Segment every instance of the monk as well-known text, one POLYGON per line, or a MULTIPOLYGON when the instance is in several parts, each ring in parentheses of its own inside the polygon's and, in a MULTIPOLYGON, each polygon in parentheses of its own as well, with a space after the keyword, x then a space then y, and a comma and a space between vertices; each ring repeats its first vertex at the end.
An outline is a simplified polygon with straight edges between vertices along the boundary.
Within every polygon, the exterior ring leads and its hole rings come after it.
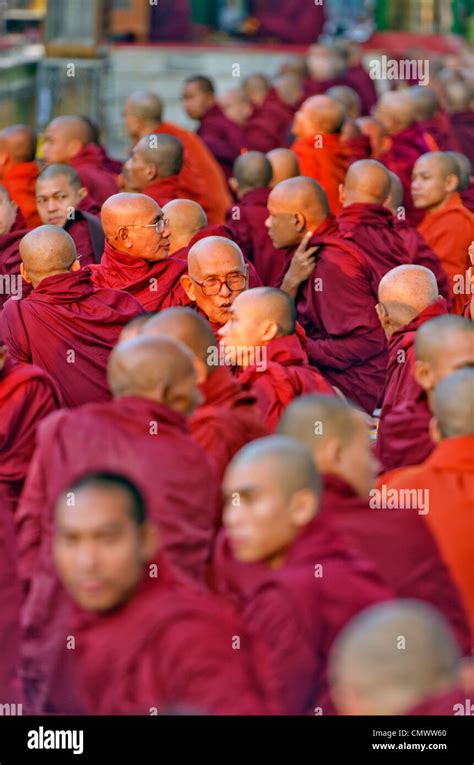
POLYGON ((273 431, 283 410, 291 400, 304 393, 319 392, 334 394, 334 390, 314 367, 309 366, 307 355, 296 331, 296 313, 293 299, 284 292, 274 288, 262 287, 245 291, 235 299, 229 310, 229 319, 218 333, 230 362, 237 367, 237 377, 245 387, 250 387, 255 391, 265 424, 269 431, 273 431))
POLYGON ((105 249, 100 264, 92 268, 92 277, 95 287, 110 287, 128 292, 136 298, 145 310, 157 311, 175 304, 187 304, 186 297, 180 285, 180 277, 186 269, 185 263, 169 256, 169 224, 158 204, 146 194, 121 193, 113 196, 104 203, 101 212, 101 220, 106 240, 105 249))
POLYGON ((194 237, 208 227, 208 220, 204 210, 198 203, 188 199, 175 199, 163 206, 163 213, 169 222, 169 253, 173 256, 187 261, 187 254, 190 247, 194 242, 194 237))
POLYGON ((402 469, 388 476, 386 482, 387 487, 396 489, 399 495, 401 489, 423 490, 429 498, 429 511, 426 515, 426 521, 440 548, 443 557, 461 593, 471 623, 471 641, 474 641, 474 584, 472 574, 472 563, 474 552, 473 517, 474 447, 474 371, 472 367, 457 371, 438 382, 433 392, 432 403, 434 418, 431 428, 432 437, 436 445, 430 456, 419 465, 402 469))
POLYGON ((100 209, 82 185, 77 171, 69 165, 59 164, 51 164, 40 173, 36 182, 36 203, 42 223, 60 226, 72 237, 76 246, 76 250, 81 261, 81 267, 100 262, 105 242, 103 230, 97 216, 100 209))
POLYGON ((255 73, 245 78, 242 84, 242 91, 252 104, 253 111, 247 123, 246 128, 247 139, 254 150, 258 150, 255 140, 260 141, 264 140, 276 143, 276 147, 288 145, 289 132, 293 119, 294 111, 282 96, 282 83, 270 82, 266 76, 260 73, 255 73), (257 135, 260 127, 261 135, 257 135))
POLYGON ((431 248, 415 226, 411 225, 406 218, 405 209, 403 205, 403 188, 399 177, 389 170, 390 182, 390 191, 384 203, 385 207, 391 211, 394 217, 395 229, 399 235, 405 248, 406 262, 426 267, 433 272, 437 280, 439 292, 447 301, 449 308, 451 304, 451 300, 448 279, 438 256, 431 248))
POLYGON ((320 95, 306 99, 296 114, 292 130, 297 138, 291 147, 298 158, 301 174, 315 179, 321 184, 327 196, 331 212, 337 214, 341 207, 338 195, 339 184, 343 182, 349 163, 349 150, 341 142, 340 133, 345 117, 344 109, 341 104, 327 96, 320 95))
POLYGON ((109 196, 117 193, 117 184, 114 176, 104 168, 102 154, 96 144, 90 142, 90 128, 82 118, 75 116, 62 116, 54 119, 50 122, 45 131, 42 149, 44 159, 46 164, 61 163, 68 164, 76 169, 80 177, 82 185, 95 200, 100 207, 109 196))
POLYGON ((414 100, 406 92, 388 91, 381 95, 374 110, 374 115, 388 135, 389 139, 378 159, 390 170, 399 176, 403 187, 407 220, 417 225, 421 217, 416 211, 411 194, 411 184, 413 168, 418 157, 430 150, 421 128, 416 121, 414 100))
POLYGON ((319 513, 321 490, 320 478, 308 450, 296 441, 282 436, 272 436, 249 443, 239 452, 228 467, 223 484, 225 504, 224 517, 225 530, 219 540, 214 561, 215 584, 219 592, 235 599, 243 613, 245 623, 269 643, 286 714, 326 714, 332 709, 326 702, 326 662, 330 646, 336 634, 353 615, 366 606, 389 597, 390 593, 371 564, 348 548, 347 543, 332 526, 330 519, 319 513))
POLYGON ((458 143, 454 135, 447 115, 442 111, 440 101, 435 90, 427 86, 416 85, 409 88, 408 95, 413 99, 415 110, 415 117, 423 132, 425 140, 429 147, 430 151, 445 151, 456 150, 459 148, 458 143))
POLYGON ((265 223, 268 216, 267 207, 268 197, 270 192, 269 185, 272 174, 272 167, 267 157, 261 152, 250 151, 237 158, 233 167, 233 177, 228 181, 238 200, 238 204, 231 205, 227 212, 227 224, 231 230, 234 239, 254 266, 263 284, 270 286, 277 286, 274 282, 278 280, 285 254, 275 248, 269 236, 265 223))
POLYGON ((458 191, 460 194, 463 204, 472 212, 474 212, 474 180, 472 177, 472 165, 469 159, 466 155, 459 152, 452 151, 446 153, 455 160, 459 171, 459 178, 458 191))
POLYGON ((446 376, 459 369, 474 365, 474 326, 471 321, 456 315, 445 314, 421 324, 416 333, 414 347, 415 362, 413 371, 414 379, 419 388, 417 395, 398 404, 384 417, 384 438, 377 441, 377 456, 385 471, 419 463, 430 455, 434 447, 430 434, 430 422, 432 418, 431 405, 435 385, 446 376))
POLYGON ((269 186, 272 188, 282 181, 291 178, 296 177, 300 175, 300 171, 297 157, 291 149, 281 148, 270 150, 266 155, 270 162, 272 167, 272 175, 269 186))
POLYGON ((290 248, 290 264, 280 287, 295 299, 298 319, 308 336, 308 354, 311 363, 318 367, 329 382, 370 412, 377 405, 384 383, 386 360, 386 343, 374 309, 376 301, 371 285, 371 276, 366 257, 353 243, 341 237, 334 217, 330 215, 327 198, 319 184, 310 178, 294 178, 281 183, 272 190, 268 203, 269 216, 267 221, 270 237, 277 248, 290 248))
POLYGON ((44 421, 38 431, 38 443, 17 514, 20 572, 22 581, 29 593, 24 615, 29 641, 25 644, 24 670, 34 697, 34 706, 40 705, 50 670, 51 650, 64 614, 64 605, 52 568, 50 538, 53 504, 58 494, 79 477, 93 470, 125 471, 144 494, 152 519, 160 525, 163 552, 172 566, 188 577, 203 580, 220 506, 213 467, 204 451, 191 436, 186 418, 202 400, 197 384, 197 376, 191 352, 179 342, 165 337, 138 337, 117 345, 109 358, 108 379, 114 399, 110 402, 85 406, 77 411, 62 410, 44 421))
POLYGON ((88 714, 150 714, 180 708, 203 714, 259 714, 279 708, 267 680, 262 646, 246 632, 229 606, 185 583, 170 570, 161 555, 157 557, 159 532, 147 513, 147 506, 141 493, 130 481, 118 474, 95 472, 67 487, 75 498, 74 509, 69 506, 66 492, 56 502, 53 546, 55 563, 62 582, 74 604, 69 624, 62 627, 63 641, 57 687, 52 689, 51 700, 56 709, 67 703, 66 694, 75 689, 80 710, 88 714), (66 636, 73 633, 76 641, 74 652, 65 650, 66 636), (233 650, 231 635, 239 635, 242 641, 241 650, 233 650))
MULTIPOLYGON (((2 658, 0 664, 0 699, 2 704, 23 704, 23 695, 19 679, 20 649, 21 634, 20 627, 20 615, 21 591, 17 574, 13 517, 9 503, 3 496, 3 488, 0 482, 0 650, 2 658)), ((0 376, 0 391, 2 385, 0 376)), ((16 713, 21 715, 21 710, 16 713)))
POLYGON ((18 300, 27 294, 28 286, 23 280, 20 273, 20 266, 21 260, 19 252, 19 245, 22 238, 29 231, 23 217, 16 203, 12 201, 6 188, 0 184, 0 311, 7 300, 13 296, 18 300))
POLYGON ((110 289, 95 289, 88 269, 80 270, 74 243, 69 234, 56 226, 46 225, 29 232, 20 243, 22 278, 33 287, 32 293, 22 301, 8 300, 0 317, 0 334, 14 361, 32 363, 48 372, 57 385, 63 404, 69 408, 90 401, 106 401, 110 395, 107 387, 106 370, 108 356, 123 326, 134 316, 141 312, 140 304, 128 294, 110 289))
POLYGON ((60 399, 56 388, 50 376, 40 368, 30 364, 16 363, 9 359, 7 348, 0 344, 0 446, 2 457, 0 465, 0 492, 3 496, 3 504, 10 503, 13 510, 20 495, 35 446, 35 436, 37 425, 41 420, 60 406, 60 399))
POLYGON ((329 88, 326 92, 327 96, 335 100, 343 106, 345 111, 346 117, 352 120, 358 119, 361 115, 361 100, 356 90, 346 85, 339 85, 329 88))
POLYGON ((201 75, 193 75, 184 82, 181 98, 186 113, 191 119, 199 121, 198 135, 206 145, 220 165, 226 178, 230 177, 232 170, 232 165, 245 143, 243 126, 228 118, 216 101, 214 85, 210 79, 201 75))
POLYGON ((167 134, 163 133, 143 136, 134 146, 130 157, 124 165, 124 169, 127 175, 127 179, 134 190, 147 195, 154 199, 160 207, 172 200, 184 196, 183 190, 180 184, 180 173, 183 163, 183 146, 179 139, 167 134))
POLYGON ((34 183, 40 171, 35 161, 36 149, 36 135, 33 129, 29 126, 18 124, 0 130, 0 181, 7 190, 11 198, 17 205, 29 228, 41 224, 36 208, 34 189, 34 183))
POLYGON ((213 463, 220 483, 229 462, 242 446, 254 439, 267 435, 257 403, 257 399, 252 390, 245 390, 242 384, 233 376, 229 367, 219 361, 219 354, 215 335, 206 319, 191 309, 174 307, 164 311, 147 321, 140 332, 145 335, 164 335, 181 341, 192 351, 198 372, 199 387, 204 399, 202 404, 196 408, 190 419, 190 427, 193 437, 205 450, 213 463))
POLYGON ((384 205, 390 190, 390 178, 388 170, 377 160, 360 160, 350 166, 340 192, 340 200, 343 206, 337 220, 340 231, 363 250, 366 255, 372 278, 373 289, 377 291, 381 278, 391 269, 406 262, 406 254, 403 243, 396 230, 392 214, 384 205))
POLYGON ((179 174, 179 182, 185 197, 194 199, 202 205, 211 224, 223 223, 226 209, 231 199, 224 175, 218 163, 201 138, 196 134, 173 123, 163 120, 163 105, 159 96, 152 92, 140 91, 132 94, 125 101, 124 113, 125 127, 132 145, 147 135, 164 133, 176 137, 183 144, 183 165, 179 174))
POLYGON ((190 248, 188 253, 187 272, 181 277, 181 284, 191 304, 200 313, 207 318, 215 332, 229 320, 229 310, 236 297, 248 287, 248 269, 239 246, 231 240, 223 237, 212 236, 198 241, 190 248))
POLYGON ((381 504, 375 482, 378 465, 373 455, 367 417, 359 410, 337 397, 309 395, 292 402, 283 413, 278 428, 278 433, 298 440, 310 450, 316 465, 322 473, 324 486, 322 510, 348 541, 350 548, 374 563, 382 577, 398 598, 416 598, 437 607, 448 621, 464 651, 469 655, 471 642, 468 620, 456 588, 423 518, 413 509, 397 513, 387 509, 381 504), (391 550, 393 554, 387 555, 387 550, 391 550))
POLYGON ((450 716, 456 713, 456 709, 465 708, 466 694, 461 688, 460 651, 447 622, 434 608, 414 600, 401 600, 371 607, 353 619, 336 639, 330 659, 331 694, 340 715, 439 715, 450 716))
POLYGON ((457 79, 446 84, 443 91, 443 94, 446 107, 454 133, 458 141, 460 149, 470 160, 474 165, 474 149, 472 139, 472 132, 474 128, 474 114, 473 105, 472 88, 467 82, 457 79))
POLYGON ((469 262, 467 254, 468 246, 474 238, 474 215, 463 205, 457 189, 459 182, 459 172, 457 163, 450 156, 440 152, 434 152, 418 158, 413 171, 412 194, 415 206, 426 214, 417 228, 439 257, 442 265, 447 274, 449 283, 454 313, 462 313, 468 292, 467 273, 469 262))

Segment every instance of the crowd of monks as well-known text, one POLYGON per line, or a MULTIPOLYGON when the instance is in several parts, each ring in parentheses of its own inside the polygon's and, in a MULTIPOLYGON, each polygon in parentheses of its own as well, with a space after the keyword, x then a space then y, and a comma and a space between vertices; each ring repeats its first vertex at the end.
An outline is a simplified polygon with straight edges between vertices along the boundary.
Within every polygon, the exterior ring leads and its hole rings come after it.
POLYGON ((237 714, 358 715, 461 714, 474 690, 474 401, 474 185, 471 176, 474 140, 474 91, 462 55, 439 60, 428 86, 406 82, 386 91, 366 73, 354 45, 312 46, 307 57, 290 57, 272 79, 257 72, 220 96, 208 76, 192 75, 182 84, 182 108, 198 125, 196 133, 164 120, 159 94, 139 91, 125 99, 122 116, 130 144, 127 161, 113 160, 101 145, 97 126, 81 115, 59 116, 50 121, 38 146, 34 129, 15 124, 0 131, 0 704, 21 704, 27 714, 237 714))

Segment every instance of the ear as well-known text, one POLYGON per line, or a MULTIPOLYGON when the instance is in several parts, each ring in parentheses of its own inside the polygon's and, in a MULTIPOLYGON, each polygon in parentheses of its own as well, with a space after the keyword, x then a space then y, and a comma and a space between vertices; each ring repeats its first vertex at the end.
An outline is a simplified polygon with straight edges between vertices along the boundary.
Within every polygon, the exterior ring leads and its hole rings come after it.
POLYGON ((303 489, 296 492, 291 498, 289 508, 290 515, 294 524, 301 528, 307 525, 317 513, 319 508, 319 500, 315 493, 309 489, 303 489))
POLYGON ((445 184, 446 192, 451 193, 457 190, 460 182, 458 176, 452 173, 447 176, 445 184))
POLYGON ((70 270, 73 272, 80 270, 81 267, 80 262, 77 258, 73 263, 70 270))
POLYGON ((436 417, 432 417, 429 427, 430 435, 432 441, 436 444, 440 443, 443 439, 436 417))
POLYGON ((84 145, 80 139, 72 139, 69 143, 70 157, 73 158, 80 152, 84 145))
POLYGON ((230 177, 228 181, 228 183, 232 191, 237 195, 239 188, 237 179, 234 177, 230 177))
POLYGON ((262 343, 267 344, 277 336, 278 332, 278 326, 276 322, 268 320, 263 325, 261 336, 262 343))
POLYGON ((375 307, 381 325, 385 332, 391 332, 392 329, 389 315, 387 313, 381 304, 377 303, 375 307))
POLYGON ((20 273, 23 279, 27 284, 31 284, 31 281, 27 274, 26 270, 23 263, 21 263, 20 266, 20 273))
POLYGON ((146 177, 150 182, 155 180, 159 178, 156 165, 153 164, 153 163, 149 163, 145 165, 145 175, 146 177))
POLYGON ((88 191, 85 187, 81 187, 78 192, 78 196, 80 200, 81 200, 87 196, 88 195, 88 191))
POLYGON ((345 188, 344 184, 340 183, 338 188, 339 194, 339 200, 343 207, 345 201, 346 195, 345 188))
POLYGON ((128 229, 124 227, 120 227, 117 233, 116 239, 120 239, 125 245, 125 246, 129 247, 131 246, 131 242, 129 241, 130 237, 129 236, 128 229))
POLYGON ((313 455, 314 460, 321 474, 322 473, 336 473, 340 459, 340 447, 336 438, 326 438, 321 435, 321 441, 314 450, 313 455))
POLYGON ((426 391, 432 390, 434 388, 435 382, 433 371, 431 367, 428 362, 417 360, 414 366, 414 377, 416 382, 426 391))
POLYGON ((306 223, 305 219, 303 215, 299 213, 295 213, 296 224, 295 222, 295 227, 298 232, 302 232, 305 231, 306 227, 306 223))
POLYGON ((159 531, 156 525, 149 521, 145 521, 142 527, 143 540, 142 555, 143 562, 146 563, 153 561, 160 547, 160 536, 159 531))
POLYGON ((208 376, 208 370, 206 365, 203 360, 195 356, 194 359, 194 366, 196 370, 197 374, 197 384, 201 384, 205 382, 208 376))
POLYGON ((184 274, 180 279, 181 286, 182 286, 187 296, 192 302, 196 302, 195 287, 194 283, 188 274, 184 274))

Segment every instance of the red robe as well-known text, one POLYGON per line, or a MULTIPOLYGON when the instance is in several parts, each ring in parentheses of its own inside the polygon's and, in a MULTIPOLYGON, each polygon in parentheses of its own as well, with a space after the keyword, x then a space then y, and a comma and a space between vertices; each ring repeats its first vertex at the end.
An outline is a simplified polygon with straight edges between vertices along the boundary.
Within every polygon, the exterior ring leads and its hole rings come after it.
POLYGON ((456 587, 424 520, 415 509, 396 510, 373 508, 368 501, 361 500, 346 482, 336 475, 325 475, 322 512, 328 513, 335 527, 350 543, 350 550, 354 549, 363 557, 373 562, 385 581, 398 598, 412 598, 427 602, 439 610, 448 621, 465 653, 470 651, 470 632, 467 617, 456 587))
POLYGON ((266 98, 260 107, 254 107, 253 112, 245 125, 246 149, 253 151, 260 151, 265 153, 279 147, 288 145, 288 136, 293 117, 288 115, 288 111, 282 108, 276 100, 266 98))
POLYGON ((36 449, 17 513, 20 576, 26 588, 29 583, 29 593, 24 612, 27 639, 24 648, 24 672, 30 684, 39 684, 35 703, 39 703, 51 666, 52 653, 63 621, 65 608, 51 559, 52 507, 58 494, 80 476, 92 471, 101 470, 124 473, 142 490, 151 518, 159 524, 161 532, 161 548, 174 567, 193 578, 202 579, 209 556, 220 506, 213 467, 204 451, 191 436, 185 417, 161 404, 144 398, 126 396, 101 404, 89 404, 76 411, 61 410, 43 421, 38 429, 36 449))
POLYGON ((100 207, 108 197, 118 193, 118 186, 114 175, 107 171, 104 167, 104 159, 99 147, 96 144, 90 143, 84 146, 75 157, 68 162, 78 173, 82 184, 100 207))
POLYGON ((191 432, 195 439, 205 450, 215 465, 220 484, 228 464, 235 454, 248 442, 267 435, 255 397, 251 391, 245 391, 226 366, 218 366, 200 386, 205 399, 204 403, 196 409, 190 420, 191 432))
POLYGON ((268 38, 277 38, 278 42, 302 45, 315 43, 321 33, 324 24, 325 16, 322 4, 307 3, 306 0, 294 0, 289 4, 283 0, 274 0, 270 3, 266 0, 255 0, 252 5, 252 14, 259 22, 257 33, 259 37, 268 38))
POLYGON ((416 161, 421 155, 430 151, 418 122, 409 127, 390 137, 387 142, 388 146, 378 159, 390 170, 400 177, 404 193, 404 203, 407 219, 414 224, 418 223, 423 214, 414 208, 411 193, 411 181, 413 168, 416 161))
POLYGON ((0 657, 0 697, 1 703, 17 704, 23 702, 21 687, 19 680, 20 643, 21 639, 20 626, 20 614, 21 592, 16 569, 16 555, 12 513, 9 500, 4 497, 2 484, 0 482, 0 657))
POLYGON ((436 277, 440 293, 447 301, 449 307, 451 302, 448 279, 446 273, 441 264, 439 257, 432 249, 417 229, 405 220, 395 218, 395 228, 403 243, 406 252, 407 258, 406 262, 423 266, 430 269, 436 277))
POLYGON ((361 100, 361 109, 362 115, 370 115, 372 109, 375 105, 378 97, 374 81, 364 67, 359 63, 348 68, 344 78, 345 84, 354 89, 358 94, 361 100))
POLYGON ((474 213, 474 182, 471 181, 467 189, 460 192, 460 196, 463 204, 469 210, 474 213))
POLYGON ((20 275, 20 266, 21 260, 19 252, 19 245, 23 236, 27 234, 29 230, 20 211, 18 211, 15 220, 11 229, 7 234, 0 235, 0 277, 9 276, 16 279, 13 285, 9 284, 9 293, 4 285, 8 283, 2 279, 2 290, 0 290, 0 312, 5 302, 9 299, 11 295, 19 295, 20 283, 21 285, 21 299, 31 292, 31 287, 23 281, 20 275))
POLYGON ((99 219, 93 214, 78 207, 75 211, 74 219, 66 221, 64 228, 74 240, 77 253, 80 257, 80 262, 81 268, 94 264, 99 263, 104 249, 105 241, 104 233, 99 219))
MULTIPOLYGON (((468 693, 461 688, 455 688, 449 691, 431 696, 419 704, 407 711, 405 714, 411 716, 451 716, 456 714, 456 709, 460 706, 466 711, 466 703, 469 710, 471 707, 471 699, 467 699, 468 693)), ((470 714, 465 711, 464 714, 470 714)))
POLYGON ((1 455, 0 466, 0 492, 14 503, 19 497, 35 447, 35 432, 39 421, 60 406, 59 396, 52 380, 42 369, 31 364, 15 364, 8 357, 0 374, 0 451, 1 455))
POLYGON ((379 204, 355 203, 342 208, 337 219, 339 229, 344 236, 354 242, 366 255, 371 275, 372 291, 376 293, 381 279, 389 270, 403 264, 407 261, 404 245, 395 227, 395 222, 391 211, 379 204))
POLYGON ((158 311, 173 305, 189 305, 189 301, 180 283, 180 278, 186 271, 186 264, 173 256, 154 262, 131 256, 115 249, 106 241, 104 252, 100 264, 91 267, 92 277, 95 288, 110 288, 127 291, 148 311, 158 311))
POLYGON ((36 205, 36 193, 35 188, 36 180, 40 172, 39 168, 35 161, 18 163, 11 166, 0 180, 1 185, 5 186, 12 200, 16 202, 23 217, 26 222, 28 227, 32 228, 42 224, 38 213, 36 205))
POLYGON ((308 352, 311 363, 318 367, 329 382, 370 413, 377 404, 383 389, 387 358, 386 341, 375 311, 375 304, 379 301, 371 286, 371 275, 365 254, 351 242, 342 238, 333 216, 329 216, 314 233, 309 245, 319 245, 313 275, 299 286, 296 298, 297 316, 308 337, 308 352))
POLYGON ((232 168, 234 160, 240 155, 242 149, 246 146, 246 142, 244 128, 227 117, 219 106, 215 103, 203 118, 197 131, 198 135, 204 142, 220 165, 227 179, 232 175, 232 168))
POLYGON ((460 112, 450 114, 450 120, 453 131, 461 148, 460 149, 470 160, 473 167, 474 167, 474 147, 473 143, 474 127, 474 110, 469 110, 471 111, 460 112))
POLYGON ((360 133, 343 139, 343 143, 349 149, 349 165, 350 165, 357 161, 370 158, 372 152, 370 138, 366 135, 359 131, 360 133))
POLYGON ((69 623, 63 627, 63 645, 56 662, 60 669, 50 695, 50 706, 57 712, 70 712, 70 687, 77 689, 78 702, 84 713, 92 715, 151 714, 172 714, 181 709, 183 713, 244 715, 274 713, 279 711, 267 649, 259 639, 250 634, 230 607, 213 595, 198 591, 173 576, 163 561, 158 560, 159 578, 145 577, 127 602, 111 612, 101 614, 82 611, 74 605, 69 623), (74 652, 64 649, 67 634, 75 635, 76 645, 74 652), (241 643, 240 650, 233 649, 232 636, 239 636, 241 643))
POLYGON ((339 200, 339 186, 343 183, 349 164, 350 149, 342 142, 339 134, 324 134, 316 137, 322 141, 322 146, 315 146, 315 137, 311 136, 296 139, 291 148, 298 158, 301 175, 313 178, 321 184, 327 196, 330 207, 332 213, 337 214, 341 208, 341 204, 339 200))
POLYGON ((72 407, 91 401, 104 401, 110 398, 106 377, 106 369, 109 354, 115 344, 122 329, 131 319, 142 312, 140 304, 128 294, 116 290, 104 289, 94 289, 89 270, 72 271, 45 278, 23 301, 8 300, 0 317, 0 336, 8 348, 12 359, 37 365, 49 373, 57 386, 65 406, 72 407))
POLYGON ((424 135, 426 141, 431 151, 460 151, 460 146, 453 132, 449 121, 444 114, 440 114, 431 119, 421 120, 418 123, 424 135))
POLYGON ((241 248, 246 257, 254 266, 262 282, 266 286, 279 287, 289 264, 289 249, 275 249, 264 223, 268 217, 267 203, 270 189, 266 188, 257 188, 247 192, 227 210, 226 223, 232 232, 232 237, 241 248))
POLYGON ((142 189, 142 193, 147 195, 156 201, 160 207, 175 199, 179 199, 188 196, 183 191, 180 182, 180 175, 178 174, 173 175, 158 179, 151 184, 142 189))
POLYGON ((255 365, 250 365, 238 370, 238 381, 246 388, 251 387, 255 394, 265 424, 270 432, 274 431, 284 409, 291 401, 299 396, 311 393, 319 393, 334 394, 334 389, 315 368, 309 365, 307 355, 303 349, 297 333, 287 336, 279 337, 271 341, 268 345, 261 348, 262 360, 261 366, 255 365))
POLYGON ((272 570, 263 563, 248 564, 239 562, 233 555, 225 531, 221 533, 216 549, 213 571, 214 588, 225 597, 232 599, 242 611, 245 623, 270 645, 284 704, 284 714, 314 714, 314 707, 320 707, 325 715, 333 710, 327 695, 326 664, 332 642, 344 625, 362 609, 391 597, 391 593, 373 566, 357 552, 350 549, 325 513, 311 520, 288 548, 281 568, 272 570))
POLYGON ((433 415, 429 408, 425 391, 420 389, 416 397, 402 401, 392 408, 384 417, 382 435, 379 434, 375 447, 375 452, 384 472, 410 465, 417 464, 426 459, 433 450, 435 446, 431 438, 429 427, 433 415))

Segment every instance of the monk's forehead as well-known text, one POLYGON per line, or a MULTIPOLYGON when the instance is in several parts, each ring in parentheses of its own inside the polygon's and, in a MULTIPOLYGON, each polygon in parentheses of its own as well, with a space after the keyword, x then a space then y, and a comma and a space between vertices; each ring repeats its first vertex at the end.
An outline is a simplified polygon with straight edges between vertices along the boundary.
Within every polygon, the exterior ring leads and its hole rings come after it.
POLYGON ((53 189, 77 192, 77 191, 72 185, 67 177, 62 174, 56 175, 44 178, 38 178, 36 184, 36 193, 43 193, 47 191, 52 192, 53 189))
POLYGON ((65 527, 79 527, 83 530, 93 530, 105 525, 120 523, 131 520, 131 500, 123 490, 119 488, 98 486, 82 486, 74 492, 74 502, 71 506, 69 493, 61 495, 56 502, 55 513, 56 522, 65 527))
POLYGON ((230 272, 242 270, 244 263, 241 253, 230 244, 206 244, 207 245, 197 248, 192 248, 189 254, 188 259, 189 270, 192 275, 199 276, 203 278, 212 275, 224 275, 230 272))
POLYGON ((415 164, 415 169, 421 171, 421 170, 426 171, 437 173, 445 175, 449 174, 446 164, 441 157, 433 156, 427 154, 419 158, 418 158, 415 164))

